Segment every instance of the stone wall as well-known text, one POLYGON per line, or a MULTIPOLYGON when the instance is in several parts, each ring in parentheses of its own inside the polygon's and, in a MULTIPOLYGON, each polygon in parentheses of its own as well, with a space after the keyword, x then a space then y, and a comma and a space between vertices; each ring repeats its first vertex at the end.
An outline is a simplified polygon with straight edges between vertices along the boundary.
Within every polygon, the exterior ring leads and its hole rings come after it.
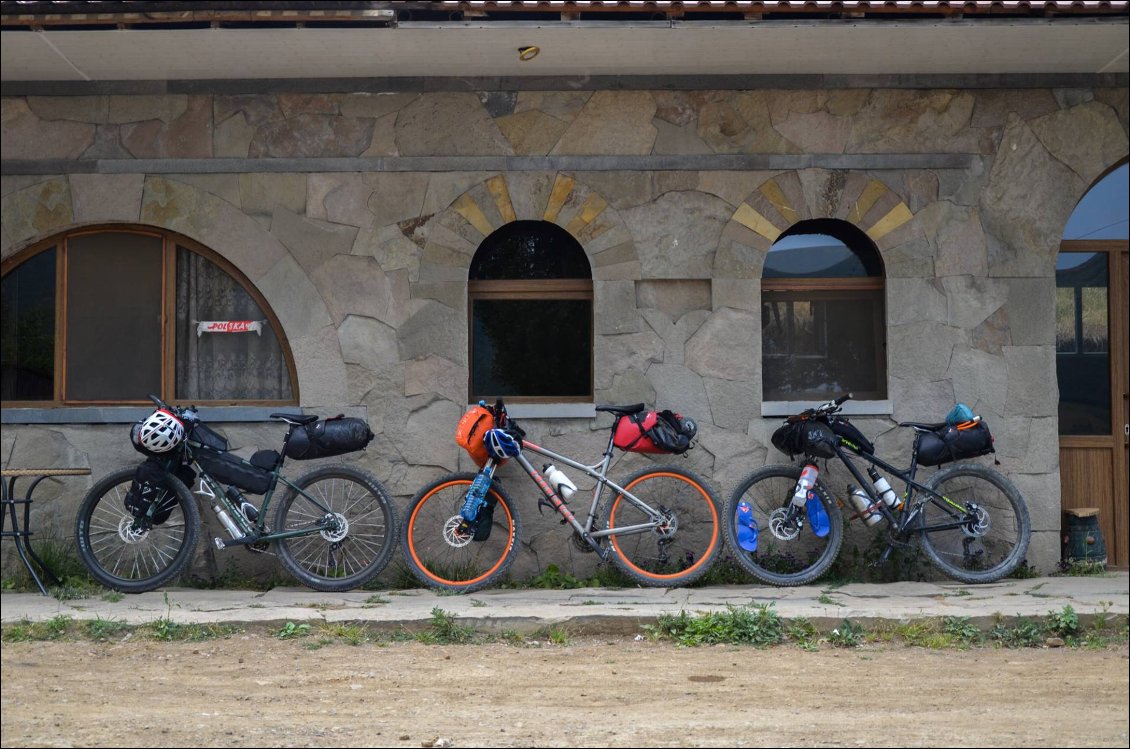
MULTIPOLYGON (((493 230, 516 218, 552 220, 575 236, 589 256, 594 280, 596 400, 676 407, 699 420, 701 439, 684 463, 712 481, 723 500, 749 470, 783 458, 767 446, 779 419, 761 418, 759 282, 765 253, 777 235, 801 219, 832 217, 852 222, 873 238, 885 263, 889 398, 894 412, 855 420, 884 455, 907 456, 910 438, 894 422, 940 418, 957 399, 972 405, 993 426, 1001 465, 1029 500, 1035 533, 1029 560, 1046 572, 1058 561, 1060 520, 1053 300, 1055 256, 1066 220, 1089 184, 1127 154, 1127 90, 934 90, 852 89, 808 91, 651 91, 8 97, 2 103, 2 254, 5 260, 37 240, 80 226, 121 222, 161 227, 188 236, 221 254, 248 276, 278 315, 296 359, 301 406, 312 412, 363 414, 379 435, 366 453, 345 458, 376 474, 404 506, 415 491, 444 472, 470 467, 450 437, 467 398, 466 271, 479 242, 493 230)), ((35 511, 40 532, 69 538, 77 501, 97 477, 134 458, 123 425, 5 425, 1 442, 4 465, 61 464, 92 467, 94 476, 49 484, 35 511)), ((524 577, 551 562, 581 577, 593 568, 554 519, 534 514, 534 487, 506 468, 528 529, 516 574, 524 577)), ((605 441, 605 418, 530 420, 523 424, 540 444, 595 460, 605 441)), ((243 454, 279 443, 276 424, 239 423, 222 428, 243 454)), ((644 459, 628 456, 618 464, 617 476, 644 459)), ((212 573, 229 562, 207 554, 212 573)))

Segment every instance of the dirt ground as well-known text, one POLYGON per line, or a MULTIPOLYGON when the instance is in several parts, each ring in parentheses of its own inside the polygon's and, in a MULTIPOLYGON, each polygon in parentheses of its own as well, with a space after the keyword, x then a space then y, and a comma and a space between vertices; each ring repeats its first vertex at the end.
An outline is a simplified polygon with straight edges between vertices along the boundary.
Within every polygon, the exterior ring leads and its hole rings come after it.
POLYGON ((1052 649, 941 651, 886 645, 844 650, 823 645, 816 653, 785 646, 765 650, 727 645, 693 648, 630 638, 578 638, 566 645, 536 644, 432 645, 416 642, 310 647, 311 639, 281 640, 264 631, 199 643, 163 643, 132 638, 110 643, 45 641, 2 644, 2 742, 3 747, 122 746, 351 746, 355 747, 486 746, 968 746, 1128 746, 1128 647, 1099 651, 1052 649))

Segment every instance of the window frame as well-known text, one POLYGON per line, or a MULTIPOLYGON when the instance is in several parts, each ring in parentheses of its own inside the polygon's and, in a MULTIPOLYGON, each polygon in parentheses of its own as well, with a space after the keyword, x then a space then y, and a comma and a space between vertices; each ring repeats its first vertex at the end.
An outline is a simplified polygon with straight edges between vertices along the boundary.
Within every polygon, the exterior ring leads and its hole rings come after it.
POLYGON ((238 268, 218 253, 185 236, 158 227, 124 224, 98 224, 62 232, 42 240, 5 259, 0 265, 0 277, 7 276, 33 257, 52 248, 56 249, 55 278, 55 342, 52 399, 2 401, 3 408, 71 408, 149 405, 149 400, 77 400, 66 396, 66 374, 67 328, 66 323, 69 278, 68 269, 68 241, 75 237, 112 233, 133 234, 158 238, 161 242, 162 264, 160 379, 161 383, 159 397, 170 403, 188 402, 175 394, 176 378, 176 255, 178 246, 197 254, 219 267, 245 291, 259 307, 278 340, 290 380, 292 398, 247 400, 229 399, 191 399, 194 405, 215 407, 226 406, 296 406, 300 403, 297 371, 292 350, 277 316, 264 297, 238 268))
MULTIPOLYGON (((589 392, 579 395, 560 395, 544 396, 510 395, 503 396, 507 403, 544 405, 549 404, 592 404, 595 397, 595 319, 594 286, 591 274, 591 262, 581 243, 564 229, 554 224, 549 225, 566 234, 576 245, 577 250, 582 253, 589 269, 589 278, 509 279, 467 279, 467 338, 468 344, 467 391, 468 403, 494 399, 498 395, 475 393, 474 388, 475 364, 475 302, 480 301, 587 301, 588 305, 590 338, 587 347, 589 392)), ((475 254, 489 247, 487 237, 480 245, 475 254)), ((469 268, 475 264, 473 256, 469 268)))
MULTIPOLYGON (((844 277, 763 277, 761 281, 761 303, 784 301, 802 301, 865 300, 874 302, 871 331, 875 344, 875 376, 882 389, 871 391, 852 390, 854 398, 861 401, 886 402, 889 396, 886 325, 885 270, 881 255, 873 244, 867 250, 874 253, 874 258, 878 263, 880 275, 844 277)), ((834 238, 852 252, 858 254, 859 250, 835 231, 838 224, 859 231, 853 224, 833 219, 812 219, 819 231, 792 231, 802 224, 794 225, 777 239, 800 234, 819 234, 834 238)), ((762 403, 781 403, 810 400, 839 395, 835 392, 816 395, 789 394, 787 400, 767 396, 764 362, 766 358, 763 336, 762 340, 761 369, 762 403)))

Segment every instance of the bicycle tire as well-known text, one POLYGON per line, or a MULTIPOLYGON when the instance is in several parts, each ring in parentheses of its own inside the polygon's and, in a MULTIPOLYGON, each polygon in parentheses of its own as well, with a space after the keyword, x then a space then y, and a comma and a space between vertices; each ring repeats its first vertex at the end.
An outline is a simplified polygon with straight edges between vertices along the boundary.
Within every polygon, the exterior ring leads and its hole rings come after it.
MULTIPOLYGON (((690 471, 668 465, 644 469, 632 475, 623 487, 655 509, 671 513, 670 522, 663 526, 640 533, 609 535, 614 562, 621 572, 638 584, 653 587, 674 587, 688 584, 699 578, 711 568, 723 544, 718 500, 708 484, 690 471)), ((610 502, 606 526, 608 530, 650 522, 650 517, 619 492, 610 502)))
POLYGON ((972 584, 993 582, 1011 573, 1024 560, 1030 540, 1031 526, 1029 512, 1017 487, 1002 474, 992 468, 974 463, 958 463, 937 471, 924 483, 928 488, 961 504, 973 502, 988 512, 989 527, 985 532, 957 528, 933 531, 924 530, 932 524, 954 517, 953 513, 936 499, 923 503, 919 524, 919 542, 933 564, 947 576, 958 581, 972 584))
POLYGON ((812 583, 826 573, 836 559, 843 541, 843 517, 834 499, 822 481, 818 479, 813 490, 829 519, 829 533, 822 538, 815 535, 807 525, 807 517, 802 510, 802 524, 796 528, 779 527, 775 533, 769 519, 772 512, 787 507, 791 501, 796 483, 803 469, 801 465, 781 465, 764 466, 746 476, 729 499, 723 515, 727 542, 737 562, 758 580, 773 586, 794 586, 812 583), (758 528, 757 548, 751 552, 744 549, 738 543, 737 520, 738 504, 744 500, 749 503, 758 528), (795 538, 787 537, 795 531, 795 538))
POLYGON ((162 523, 146 528, 139 524, 125 506, 125 496, 137 471, 136 467, 118 469, 96 483, 81 502, 75 524, 76 545, 82 563, 96 580, 112 590, 128 593, 139 593, 153 590, 177 578, 195 553, 201 522, 196 502, 190 490, 174 476, 167 476, 163 485, 176 496, 176 504, 162 523))
POLYGON ((402 537, 402 548, 407 565, 415 577, 428 587, 459 593, 467 593, 484 588, 498 581, 506 574, 517 555, 517 541, 521 527, 520 516, 510 497, 496 479, 492 484, 487 497, 494 500, 489 537, 484 540, 461 541, 450 534, 475 474, 466 472, 450 474, 421 489, 410 503, 407 510, 402 537))
MULTIPOLYGON (((335 514, 340 524, 339 531, 324 530, 305 535, 274 541, 280 564, 301 583, 315 590, 326 592, 341 592, 361 587, 385 568, 395 548, 398 535, 397 513, 384 487, 370 473, 348 466, 336 465, 319 468, 299 477, 294 484, 317 499, 335 514)), ((323 510, 288 486, 275 512, 275 532, 282 532, 309 526, 324 516, 323 510)))

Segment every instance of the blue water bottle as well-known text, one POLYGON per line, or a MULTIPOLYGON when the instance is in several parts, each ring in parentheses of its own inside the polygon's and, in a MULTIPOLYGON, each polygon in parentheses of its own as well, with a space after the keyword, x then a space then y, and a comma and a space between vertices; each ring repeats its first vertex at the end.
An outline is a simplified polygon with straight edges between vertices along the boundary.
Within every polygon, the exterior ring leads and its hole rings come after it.
POLYGON ((486 495, 491 484, 491 476, 484 471, 480 471, 476 476, 470 487, 460 511, 461 516, 468 522, 474 522, 477 518, 481 507, 486 504, 486 495))

